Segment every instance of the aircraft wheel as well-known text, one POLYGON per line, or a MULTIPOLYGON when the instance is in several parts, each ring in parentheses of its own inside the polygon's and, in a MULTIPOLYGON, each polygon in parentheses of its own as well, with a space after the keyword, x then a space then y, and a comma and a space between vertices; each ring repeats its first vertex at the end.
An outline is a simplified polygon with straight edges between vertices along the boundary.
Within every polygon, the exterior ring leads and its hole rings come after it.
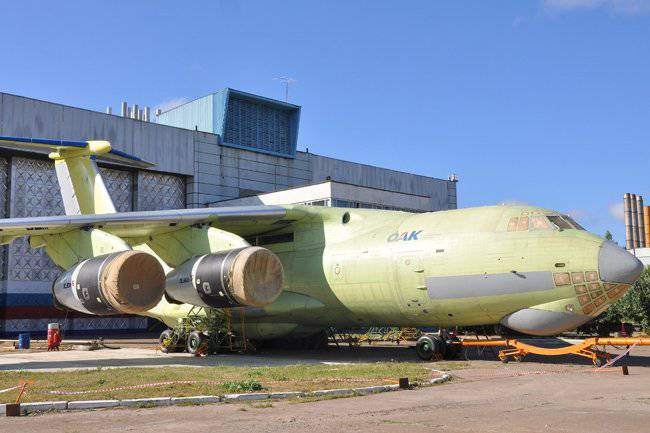
POLYGON ((187 345, 187 349, 189 353, 194 355, 199 353, 206 339, 204 334, 198 331, 193 331, 188 335, 187 345))
POLYGON ((443 348, 444 355, 444 359, 451 360, 459 358, 462 352, 462 347, 459 343, 459 340, 455 339, 451 339, 444 342, 443 348))
POLYGON ((603 366, 604 364, 603 358, 597 357, 593 359, 593 363, 595 367, 599 368, 603 366))
POLYGON ((518 362, 518 363, 522 361, 523 357, 522 355, 515 355, 511 358, 516 362, 518 362))
POLYGON ((173 332, 171 329, 168 329, 163 331, 160 335, 159 339, 160 351, 163 353, 168 353, 173 352, 174 347, 172 342, 173 332))
POLYGON ((435 336, 423 335, 418 339, 415 347, 417 356, 421 359, 429 361, 433 358, 435 354, 439 354, 443 352, 444 343, 439 337, 435 336))
POLYGON ((509 361, 509 356, 502 356, 504 357, 500 357, 501 362, 505 364, 507 364, 509 361))

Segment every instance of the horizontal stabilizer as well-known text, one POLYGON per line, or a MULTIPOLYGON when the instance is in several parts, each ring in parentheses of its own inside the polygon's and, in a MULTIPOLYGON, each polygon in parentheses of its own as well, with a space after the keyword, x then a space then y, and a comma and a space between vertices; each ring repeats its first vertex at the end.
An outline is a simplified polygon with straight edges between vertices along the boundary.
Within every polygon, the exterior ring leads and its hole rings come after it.
POLYGON ((0 147, 7 147, 18 150, 49 150, 51 159, 58 159, 71 158, 79 156, 88 156, 93 157, 110 162, 142 168, 148 168, 154 166, 155 164, 145 161, 137 157, 112 148, 108 141, 82 141, 60 140, 18 137, 14 137, 0 136, 0 147))

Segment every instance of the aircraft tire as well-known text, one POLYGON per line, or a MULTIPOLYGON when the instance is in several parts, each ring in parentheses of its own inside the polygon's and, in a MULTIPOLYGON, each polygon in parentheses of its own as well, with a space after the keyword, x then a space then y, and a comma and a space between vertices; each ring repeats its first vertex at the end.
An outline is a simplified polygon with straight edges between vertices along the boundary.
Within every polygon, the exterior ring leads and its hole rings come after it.
POLYGON ((174 351, 174 347, 166 346, 163 344, 165 340, 170 339, 173 335, 173 331, 170 329, 166 329, 161 333, 159 337, 159 341, 160 351, 163 353, 169 353, 174 351))
POLYGON ((444 342, 437 336, 423 335, 418 339, 415 347, 417 356, 421 359, 426 361, 430 361, 437 354, 442 354, 444 350, 444 342))
POLYGON ((201 350, 206 338, 204 334, 198 331, 192 331, 189 335, 187 341, 187 350, 190 354, 197 355, 201 350))

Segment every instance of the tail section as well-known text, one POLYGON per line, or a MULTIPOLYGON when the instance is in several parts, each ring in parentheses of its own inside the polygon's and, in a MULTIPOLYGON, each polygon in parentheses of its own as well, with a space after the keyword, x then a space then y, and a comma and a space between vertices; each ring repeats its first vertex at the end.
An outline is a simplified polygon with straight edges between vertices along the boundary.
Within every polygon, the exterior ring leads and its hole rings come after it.
POLYGON ((11 147, 19 150, 27 148, 51 150, 49 157, 54 160, 56 172, 61 190, 66 215, 116 213, 115 207, 96 163, 97 158, 120 164, 145 168, 153 165, 138 158, 113 149, 108 141, 66 141, 12 137, 0 137, 0 146, 11 147))
POLYGON ((102 154, 110 151, 110 144, 105 141, 90 141, 85 149, 63 149, 50 153, 49 157, 54 160, 56 172, 61 190, 66 215, 91 214, 102 214, 115 213, 116 209, 104 182, 95 160, 95 155, 102 154))

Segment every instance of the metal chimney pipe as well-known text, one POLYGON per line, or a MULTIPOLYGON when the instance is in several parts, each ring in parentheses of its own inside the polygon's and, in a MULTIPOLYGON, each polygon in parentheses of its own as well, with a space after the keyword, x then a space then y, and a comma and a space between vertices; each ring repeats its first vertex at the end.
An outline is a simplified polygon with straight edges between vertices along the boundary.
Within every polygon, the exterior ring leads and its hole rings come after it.
POLYGON ((646 247, 650 247, 650 206, 645 206, 644 204, 643 210, 645 231, 644 235, 645 237, 646 247))
POLYGON ((139 105, 135 104, 133 106, 132 118, 134 119, 138 119, 138 115, 139 111, 138 106, 139 105))
POLYGON ((639 248, 646 248, 645 231, 644 215, 643 206, 643 198, 640 194, 637 197, 637 204, 638 226, 638 233, 637 237, 639 240, 639 248))
POLYGON ((633 249, 632 226, 631 201, 631 193, 624 193, 624 217, 625 225, 626 245, 626 249, 630 250, 633 249))
POLYGON ((145 106, 144 109, 144 115, 143 119, 145 122, 149 122, 150 120, 150 108, 149 106, 145 106))
POLYGON ((157 111, 155 112, 156 116, 160 116, 162 113, 162 109, 159 108, 155 110, 157 111))
POLYGON ((112 114, 112 108, 111 106, 107 106, 106 109, 106 114, 110 114, 108 115, 112 114))
POLYGON ((139 109, 137 115, 138 113, 138 120, 143 120, 143 110, 141 109, 139 109))
POLYGON ((637 202, 637 198, 636 194, 631 194, 631 202, 632 228, 632 244, 634 249, 639 248, 638 229, 638 225, 637 202))
POLYGON ((126 101, 122 101, 121 104, 121 116, 124 117, 128 117, 128 106, 126 101))

